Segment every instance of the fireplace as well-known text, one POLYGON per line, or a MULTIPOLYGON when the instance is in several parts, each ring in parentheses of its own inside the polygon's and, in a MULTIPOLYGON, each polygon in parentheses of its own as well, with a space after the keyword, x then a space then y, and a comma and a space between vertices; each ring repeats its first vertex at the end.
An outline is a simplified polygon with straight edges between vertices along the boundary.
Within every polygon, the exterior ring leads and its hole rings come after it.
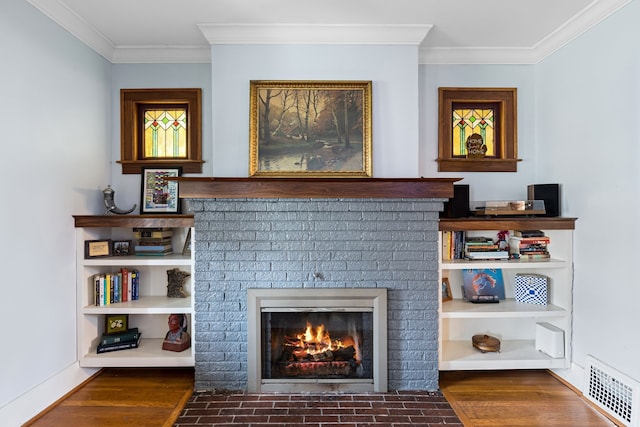
MULTIPOLYGON (((185 178, 180 179, 180 196, 187 199, 195 218, 194 248, 195 252, 195 323, 194 327, 195 387, 200 390, 265 390, 308 391, 316 389, 349 389, 386 390, 436 390, 438 386, 438 218, 444 202, 453 195, 453 179, 329 179, 185 178), (327 319, 331 322, 362 322, 363 357, 354 362, 363 366, 336 379, 336 371, 292 381, 267 371, 263 376, 261 343, 263 314, 271 310, 279 318, 281 310, 323 313, 326 308, 358 314, 358 320, 327 319), (376 318, 376 298, 365 303, 358 297, 370 289, 386 293, 386 308, 376 318), (267 292, 269 296, 260 294, 260 300, 280 299, 284 305, 262 309, 249 294, 267 292), (322 297, 296 296, 295 291, 317 291, 328 304, 318 305, 322 297), (346 294, 351 301, 326 301, 346 294), (374 335, 374 344, 370 344, 369 333, 374 335), (366 326, 372 316, 373 326, 366 326), (377 336, 384 326, 386 331, 377 336)), ((286 333, 295 336, 299 327, 286 333)), ((332 340, 334 326, 329 325, 332 340)), ((337 332, 341 337, 351 332, 337 332)))
POLYGON ((387 391, 387 301, 386 289, 348 289, 248 289, 248 388, 249 392, 292 391, 387 391))

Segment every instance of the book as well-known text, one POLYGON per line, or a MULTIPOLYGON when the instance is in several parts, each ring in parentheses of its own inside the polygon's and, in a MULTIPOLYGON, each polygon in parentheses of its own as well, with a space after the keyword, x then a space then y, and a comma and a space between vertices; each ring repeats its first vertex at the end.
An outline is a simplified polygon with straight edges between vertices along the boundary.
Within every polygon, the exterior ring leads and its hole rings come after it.
POLYGON ((502 269, 466 269, 462 271, 463 277, 463 285, 464 299, 469 300, 474 296, 485 295, 497 295, 501 300, 505 300, 505 289, 502 269))
POLYGON ((164 251, 168 249, 172 249, 172 245, 171 244, 167 244, 163 245, 160 244, 156 245, 135 245, 134 249, 136 253, 139 251, 148 252, 152 251, 153 252, 160 252, 164 251))
POLYGON ((471 260, 487 260, 502 259, 509 260, 509 251, 492 250, 494 251, 465 251, 465 258, 471 260))
POLYGON ((111 334, 103 334, 101 338, 100 345, 104 346, 113 344, 122 343, 127 343, 138 340, 139 332, 138 328, 130 328, 125 331, 117 333, 111 334))
POLYGON ((154 239, 161 238, 159 239, 171 237, 173 235, 173 231, 170 229, 167 230, 157 231, 153 230, 149 230, 133 231, 134 238, 139 239, 143 238, 146 239, 154 239))
POLYGON ((159 239, 151 238, 142 238, 144 239, 139 239, 137 244, 140 245, 149 246, 168 245, 172 244, 172 239, 170 238, 157 238, 159 239))
POLYGON ((514 230, 514 236, 519 237, 540 237, 544 236, 544 232, 540 230, 514 230))
POLYGON ((494 244, 494 242, 492 238, 481 236, 468 236, 470 237, 466 237, 465 242, 466 245, 481 245, 494 244))
POLYGON ((107 344, 105 345, 99 344, 97 348, 97 352, 98 354, 107 352, 123 350, 127 349, 138 348, 140 343, 141 337, 141 333, 138 333, 137 339, 132 341, 115 343, 111 344, 107 344))

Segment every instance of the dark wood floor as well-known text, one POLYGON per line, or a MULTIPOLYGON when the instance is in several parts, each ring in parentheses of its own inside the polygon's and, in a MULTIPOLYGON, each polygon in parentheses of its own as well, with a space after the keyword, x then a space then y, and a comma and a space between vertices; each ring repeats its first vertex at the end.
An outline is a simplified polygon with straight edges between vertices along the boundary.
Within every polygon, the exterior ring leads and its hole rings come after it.
MULTIPOLYGON (((469 371, 465 372, 442 372, 440 383, 442 391, 465 427, 496 426, 524 426, 609 427, 615 425, 591 406, 575 392, 546 371, 469 371)), ((49 410, 30 421, 25 426, 43 427, 58 426, 137 426, 172 426, 193 391, 193 369, 110 368, 104 370, 92 380, 72 393, 49 410)))

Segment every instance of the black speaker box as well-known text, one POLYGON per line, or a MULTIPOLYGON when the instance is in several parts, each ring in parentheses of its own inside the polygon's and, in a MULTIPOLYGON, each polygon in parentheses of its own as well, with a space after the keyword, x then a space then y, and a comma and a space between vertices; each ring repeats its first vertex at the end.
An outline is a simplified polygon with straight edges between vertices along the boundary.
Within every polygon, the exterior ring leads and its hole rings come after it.
POLYGON ((444 209, 440 216, 446 218, 461 218, 468 217, 470 212, 469 209, 469 185, 454 185, 454 197, 449 199, 449 201, 444 203, 444 209))
POLYGON ((560 188, 559 184, 535 184, 533 185, 528 185, 527 190, 527 198, 530 200, 542 200, 544 201, 546 213, 540 216, 553 217, 557 217, 561 216, 560 197, 560 188))

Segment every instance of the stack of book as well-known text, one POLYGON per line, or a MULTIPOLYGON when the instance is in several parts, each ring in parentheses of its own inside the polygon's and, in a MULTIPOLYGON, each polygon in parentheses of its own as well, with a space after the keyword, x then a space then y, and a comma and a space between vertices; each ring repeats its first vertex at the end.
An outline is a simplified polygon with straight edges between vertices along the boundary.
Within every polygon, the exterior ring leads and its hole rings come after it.
POLYGON ((509 240, 509 245, 512 258, 530 260, 542 260, 551 258, 548 250, 548 246, 550 243, 550 238, 544 235, 544 232, 540 230, 515 230, 513 235, 509 240))
POLYGON ((151 255, 158 256, 167 255, 173 253, 173 249, 172 240, 173 232, 171 228, 133 228, 134 236, 137 242, 134 248, 135 255, 151 255))
POLYGON ((465 241, 464 248, 464 258, 470 260, 509 260, 509 251, 500 249, 498 244, 488 237, 474 237, 468 236, 465 241))
POLYGON ((134 348, 138 348, 141 338, 141 334, 138 328, 130 328, 125 331, 111 334, 103 334, 97 348, 97 353, 102 353, 122 350, 134 348))

